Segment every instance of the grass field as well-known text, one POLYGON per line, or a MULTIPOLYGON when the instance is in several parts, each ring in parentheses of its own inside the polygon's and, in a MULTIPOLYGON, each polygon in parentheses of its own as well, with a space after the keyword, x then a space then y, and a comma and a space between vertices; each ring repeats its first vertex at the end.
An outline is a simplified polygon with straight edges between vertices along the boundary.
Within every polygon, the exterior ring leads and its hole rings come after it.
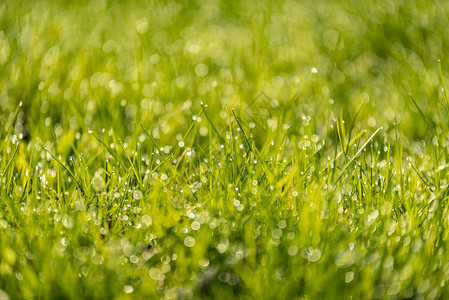
POLYGON ((449 299, 449 219, 447 202, 449 194, 449 100, 445 86, 449 83, 449 1, 267 1, 236 0, 218 1, 43 1, 0 1, 0 299, 320 299, 449 299))

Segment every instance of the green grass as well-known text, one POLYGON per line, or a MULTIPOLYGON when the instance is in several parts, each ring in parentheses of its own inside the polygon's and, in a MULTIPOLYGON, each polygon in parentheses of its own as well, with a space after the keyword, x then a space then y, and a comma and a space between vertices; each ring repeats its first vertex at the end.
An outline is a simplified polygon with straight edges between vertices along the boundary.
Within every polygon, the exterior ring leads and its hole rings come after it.
POLYGON ((0 299, 230 299, 234 298, 287 299, 448 298, 449 263, 448 240, 449 152, 449 100, 446 89, 449 66, 449 4, 444 1, 137 1, 78 1, 71 3, 39 1, 0 1, 0 299))

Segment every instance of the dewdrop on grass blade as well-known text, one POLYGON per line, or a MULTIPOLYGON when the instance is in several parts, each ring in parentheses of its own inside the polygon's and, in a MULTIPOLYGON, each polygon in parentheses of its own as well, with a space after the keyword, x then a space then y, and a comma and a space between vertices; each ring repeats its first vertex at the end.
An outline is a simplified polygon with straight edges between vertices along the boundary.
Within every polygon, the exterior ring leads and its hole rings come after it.
POLYGON ((133 196, 134 200, 138 200, 142 199, 143 195, 141 191, 140 190, 136 190, 133 192, 133 196))
POLYGON ((93 187, 95 191, 99 192, 103 190, 106 186, 106 184, 105 180, 102 175, 103 171, 102 169, 99 169, 95 174, 91 181, 92 187, 93 187))

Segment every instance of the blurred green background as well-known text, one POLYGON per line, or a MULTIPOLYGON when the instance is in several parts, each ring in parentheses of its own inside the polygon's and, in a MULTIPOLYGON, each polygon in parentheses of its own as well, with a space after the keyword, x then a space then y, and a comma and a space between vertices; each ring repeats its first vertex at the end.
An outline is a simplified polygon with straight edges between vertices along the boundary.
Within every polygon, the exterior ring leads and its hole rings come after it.
POLYGON ((218 117, 225 104, 245 110, 261 92, 268 94, 270 106, 282 106, 293 109, 297 114, 312 115, 318 119, 327 120, 330 111, 338 112, 342 107, 345 119, 350 120, 362 103, 366 103, 360 115, 365 127, 380 125, 387 126, 396 120, 407 137, 422 137, 427 132, 410 102, 407 94, 412 93, 427 114, 432 117, 431 107, 439 98, 438 58, 442 61, 444 75, 448 65, 445 49, 449 49, 449 3, 445 1, 321 1, 312 1, 79 1, 74 2, 44 1, 5 1, 0 4, 0 106, 3 124, 22 101, 23 107, 16 130, 26 138, 51 139, 53 130, 57 140, 67 131, 108 129, 112 126, 119 135, 125 137, 135 130, 139 122, 154 130, 156 137, 164 136, 170 139, 187 129, 190 117, 199 111, 201 101, 208 104, 213 115, 218 117))

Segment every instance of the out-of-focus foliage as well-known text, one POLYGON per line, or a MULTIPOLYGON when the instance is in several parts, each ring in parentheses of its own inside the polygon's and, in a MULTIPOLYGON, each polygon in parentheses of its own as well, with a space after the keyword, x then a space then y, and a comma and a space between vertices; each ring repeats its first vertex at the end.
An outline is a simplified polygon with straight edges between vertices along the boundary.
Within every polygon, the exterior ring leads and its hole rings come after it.
POLYGON ((9 1, 1 4, 0 63, 3 75, 0 79, 3 119, 14 111, 19 102, 24 102, 20 118, 28 137, 52 138, 43 128, 59 126, 55 137, 60 138, 65 131, 88 127, 95 129, 112 127, 122 135, 130 135, 139 122, 163 131, 166 137, 187 130, 191 112, 199 111, 200 100, 213 107, 212 113, 221 111, 224 105, 246 106, 262 91, 284 106, 295 98, 294 107, 318 116, 330 111, 329 99, 339 108, 343 107, 347 119, 364 102, 368 104, 361 115, 366 121, 370 115, 379 123, 401 122, 407 134, 422 136, 425 131, 412 124, 417 115, 410 107, 408 93, 412 92, 421 103, 435 103, 438 97, 438 73, 437 60, 441 59, 444 67, 449 63, 444 52, 449 46, 448 4, 443 1, 430 2, 412 1, 302 1, 183 1, 177 2, 155 1, 145 2, 78 1, 68 4, 51 1, 9 1), (179 118, 179 109, 185 117, 179 118), (111 124, 110 119, 121 120, 111 124))

